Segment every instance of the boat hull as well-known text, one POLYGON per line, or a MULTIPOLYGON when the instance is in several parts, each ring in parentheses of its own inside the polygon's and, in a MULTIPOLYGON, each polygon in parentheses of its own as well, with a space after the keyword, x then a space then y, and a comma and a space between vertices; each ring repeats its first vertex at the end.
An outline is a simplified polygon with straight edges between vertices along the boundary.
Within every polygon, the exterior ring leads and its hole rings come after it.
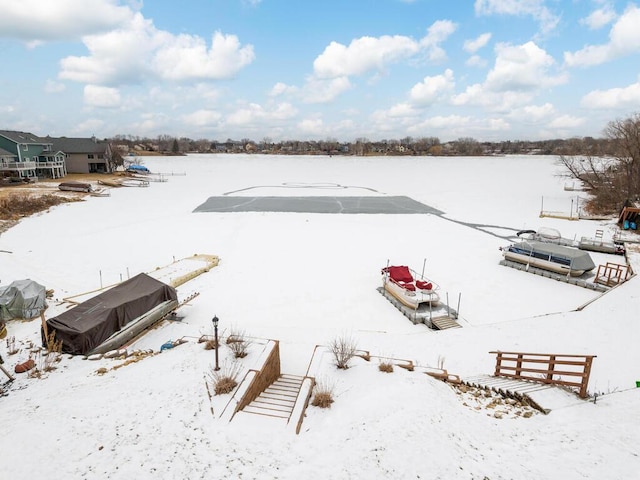
POLYGON ((407 290, 387 279, 384 283, 384 289, 391 295, 404 305, 415 310, 421 305, 429 305, 436 306, 439 302, 439 295, 433 290, 425 290, 417 289, 414 291, 407 290))
POLYGON ((503 255, 505 259, 519 263, 536 267, 565 275, 569 275, 575 277, 582 276, 585 272, 585 270, 573 270, 568 266, 560 264, 550 261, 510 251, 505 251, 503 255))
POLYGON ((174 300, 169 300, 160 304, 153 309, 132 321, 120 330, 115 333, 93 349, 86 355, 102 354, 121 347, 158 322, 178 307, 178 302, 174 300))

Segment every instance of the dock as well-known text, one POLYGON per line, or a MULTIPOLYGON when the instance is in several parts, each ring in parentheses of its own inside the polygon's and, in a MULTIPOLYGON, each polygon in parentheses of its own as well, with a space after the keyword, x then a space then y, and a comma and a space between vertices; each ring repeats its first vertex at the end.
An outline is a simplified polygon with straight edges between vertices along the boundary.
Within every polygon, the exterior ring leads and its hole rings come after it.
POLYGON ((600 292, 604 292, 608 291, 608 288, 602 285, 588 281, 578 277, 573 277, 566 275, 553 272, 529 265, 502 259, 499 264, 519 270, 524 271, 563 282, 600 292))
POLYGON ((384 289, 384 287, 378 287, 377 291, 399 310, 401 313, 415 324, 421 323, 434 330, 443 330, 451 328, 460 328, 461 326, 457 321, 458 315, 457 311, 449 306, 447 303, 441 302, 435 306, 422 305, 419 309, 415 310, 410 308, 403 304, 384 289))

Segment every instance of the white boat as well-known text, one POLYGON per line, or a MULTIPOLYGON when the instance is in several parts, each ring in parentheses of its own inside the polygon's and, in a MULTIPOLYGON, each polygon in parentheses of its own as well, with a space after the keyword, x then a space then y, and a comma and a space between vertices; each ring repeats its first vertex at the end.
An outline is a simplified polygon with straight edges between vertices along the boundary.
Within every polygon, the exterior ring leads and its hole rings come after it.
POLYGON ((98 187, 100 188, 93 188, 90 193, 91 196, 101 197, 105 197, 110 196, 110 190, 107 188, 98 187))
POLYGON ((400 266, 388 266, 382 269, 382 276, 384 289, 391 295, 404 305, 415 310, 416 310, 422 305, 429 305, 434 306, 438 304, 440 299, 437 292, 439 286, 427 278, 411 269, 407 266, 402 265, 400 266))
POLYGON ((143 179, 137 178, 128 178, 120 181, 120 185, 124 187, 148 187, 149 185, 149 181, 143 179))
POLYGON ((570 276, 577 277, 595 268, 595 265, 588 252, 574 248, 561 245, 530 240, 516 243, 504 248, 501 248, 503 257, 507 260, 570 276))
POLYGON ((623 243, 618 243, 614 241, 609 241, 603 240, 602 235, 594 237, 596 238, 582 237, 578 245, 581 250, 585 250, 620 255, 625 255, 625 248, 623 243))

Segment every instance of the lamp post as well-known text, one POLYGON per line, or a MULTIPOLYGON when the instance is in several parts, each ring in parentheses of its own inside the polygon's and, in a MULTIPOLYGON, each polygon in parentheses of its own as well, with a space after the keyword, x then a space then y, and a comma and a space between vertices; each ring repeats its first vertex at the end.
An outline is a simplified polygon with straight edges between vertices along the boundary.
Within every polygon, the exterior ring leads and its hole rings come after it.
POLYGON ((218 344, 218 324, 219 320, 217 316, 214 315, 212 322, 214 327, 215 349, 215 366, 214 370, 216 371, 220 370, 219 366, 218 349, 219 345, 218 344))

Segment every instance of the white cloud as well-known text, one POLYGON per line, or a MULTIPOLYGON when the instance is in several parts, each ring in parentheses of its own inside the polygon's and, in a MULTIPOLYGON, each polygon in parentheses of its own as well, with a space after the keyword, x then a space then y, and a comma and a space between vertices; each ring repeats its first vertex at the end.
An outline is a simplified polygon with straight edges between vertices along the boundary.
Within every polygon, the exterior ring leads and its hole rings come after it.
POLYGON ((517 114, 524 122, 537 123, 548 119, 553 117, 557 114, 553 105, 549 103, 546 103, 542 105, 531 105, 523 107, 517 114))
POLYGON ((100 131, 104 128, 105 122, 99 119, 92 118, 78 124, 74 126, 73 132, 81 135, 85 135, 85 132, 96 132, 100 131))
POLYGON ((589 93, 582 98, 580 103, 583 107, 595 109, 640 108, 640 81, 623 88, 616 88, 605 90, 596 90, 589 93))
POLYGON ((84 88, 84 104, 89 107, 112 108, 120 106, 121 100, 119 89, 95 85, 86 85, 84 88))
POLYGON ((119 6, 114 0, 57 0, 53 1, 31 0, 0 0, 0 37, 14 38, 27 42, 33 45, 43 41, 65 40, 79 38, 85 35, 108 31, 129 20, 134 13, 129 6, 119 6))
MULTIPOLYGON (((430 130, 428 129, 440 130, 444 130, 453 132, 462 130, 472 123, 472 117, 455 115, 450 115, 448 116, 435 116, 427 118, 411 127, 409 132, 422 132, 430 130)), ((454 135, 447 135, 453 137, 454 135)))
POLYGON ((125 126, 128 130, 138 132, 142 135, 157 135, 157 132, 166 131, 167 126, 170 124, 171 118, 164 114, 160 113, 146 113, 141 115, 141 120, 133 123, 129 126, 125 126))
POLYGON ((322 119, 305 119, 297 124, 297 126, 301 133, 304 134, 316 136, 320 136, 325 134, 325 127, 322 119))
POLYGON ((315 75, 320 78, 332 78, 344 76, 360 75, 372 70, 381 70, 389 64, 418 53, 419 47, 418 42, 408 37, 402 36, 383 36, 378 38, 370 37, 362 37, 351 42, 349 47, 336 42, 331 42, 325 49, 323 53, 316 58, 313 64, 315 75))
POLYGON ((292 118, 298 113, 296 108, 288 103, 283 103, 275 105, 276 106, 267 110, 260 105, 255 103, 251 103, 233 112, 226 117, 226 122, 228 125, 245 127, 250 126, 266 126, 270 121, 279 120, 284 120, 292 118))
POLYGON ((556 63, 551 56, 533 42, 528 42, 522 45, 499 44, 496 48, 497 55, 494 67, 488 74, 485 84, 486 88, 493 91, 512 90, 533 90, 564 83, 568 80, 566 75, 551 76, 548 70, 556 63))
POLYGON ((464 42, 463 49, 469 53, 475 53, 482 48, 487 45, 491 38, 491 33, 484 33, 472 40, 467 40, 464 42))
POLYGON ((273 97, 277 97, 282 95, 291 94, 296 94, 299 90, 297 87, 288 85, 281 82, 277 82, 272 88, 269 93, 269 96, 273 97))
POLYGON ((474 55, 470 57, 465 61, 465 65, 471 67, 484 67, 487 65, 487 61, 483 58, 477 55, 474 55))
POLYGON ((555 118, 549 123, 548 127, 555 129, 570 129, 574 128, 579 127, 585 124, 585 120, 582 118, 569 115, 562 115, 555 118))
POLYGON ((201 109, 191 113, 187 114, 181 116, 181 120, 187 125, 197 127, 210 126, 219 122, 222 117, 221 113, 217 112, 217 111, 201 109))
POLYGON ((352 88, 351 83, 347 77, 340 77, 329 79, 320 79, 310 76, 307 81, 302 90, 303 101, 307 103, 327 103, 333 101, 341 94, 352 88))
POLYGON ((66 88, 65 84, 51 80, 50 79, 46 81, 44 89, 46 93, 58 93, 63 92, 66 88))
POLYGON ((104 34, 87 36, 83 40, 89 51, 89 56, 72 56, 64 58, 60 63, 60 78, 85 83, 111 85, 133 84, 155 79, 176 80, 205 79, 214 80, 232 77, 242 68, 253 61, 254 56, 252 45, 242 46, 235 35, 225 35, 219 32, 213 34, 210 48, 202 38, 190 35, 176 35, 156 29, 152 21, 145 19, 139 12, 119 28, 104 34))
POLYGON ((427 51, 430 59, 441 59, 444 53, 438 45, 449 37, 456 27, 451 21, 437 21, 429 28, 426 36, 418 41, 406 36, 397 35, 393 36, 370 37, 366 36, 355 39, 347 46, 334 41, 313 61, 314 75, 319 78, 333 78, 364 74, 373 71, 382 71, 389 65, 411 57, 422 51, 427 51))
POLYGON ((455 84, 452 70, 446 69, 443 75, 425 77, 422 82, 417 84, 412 87, 409 96, 412 102, 412 103, 423 106, 432 104, 449 92, 453 91, 455 84))
POLYGON ((640 52, 640 14, 640 8, 634 5, 630 5, 625 12, 621 15, 613 26, 609 34, 609 43, 602 45, 590 45, 574 53, 568 52, 564 52, 564 59, 566 64, 570 66, 587 66, 598 65, 623 56, 640 52))
POLYGON ((482 106, 490 111, 508 113, 513 110, 531 104, 537 93, 542 89, 565 83, 569 80, 565 74, 553 75, 549 72, 555 64, 553 58, 531 41, 521 45, 500 44, 496 46, 496 58, 494 66, 483 83, 470 85, 465 91, 452 97, 452 104, 457 106, 466 105, 482 106))
POLYGON ((190 35, 180 35, 176 37, 162 36, 167 39, 154 53, 152 62, 153 68, 158 76, 169 80, 202 79, 223 79, 232 77, 241 69, 252 62, 255 58, 252 45, 242 47, 236 35, 225 35, 217 31, 212 38, 210 50, 202 38, 190 35))
POLYGON ((609 24, 616 18, 616 14, 611 4, 605 4, 600 8, 595 10, 589 15, 585 18, 580 21, 580 23, 587 25, 589 29, 595 30, 599 29, 609 24))
POLYGON ((477 15, 500 15, 523 16, 530 16, 540 23, 541 29, 543 33, 547 33, 555 29, 560 19, 545 6, 544 0, 476 0, 474 7, 477 15))

